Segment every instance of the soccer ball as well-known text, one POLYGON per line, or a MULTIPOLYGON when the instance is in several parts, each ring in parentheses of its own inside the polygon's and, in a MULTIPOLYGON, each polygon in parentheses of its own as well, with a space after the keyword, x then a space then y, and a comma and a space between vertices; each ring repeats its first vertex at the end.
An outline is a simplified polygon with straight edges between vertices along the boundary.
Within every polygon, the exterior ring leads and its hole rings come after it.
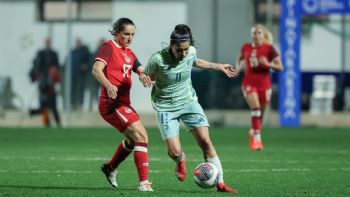
POLYGON ((205 188, 210 188, 216 185, 218 181, 219 173, 219 171, 216 166, 208 162, 204 162, 206 163, 202 163, 197 166, 194 171, 194 177, 193 177, 196 184, 201 187, 207 189, 205 188))

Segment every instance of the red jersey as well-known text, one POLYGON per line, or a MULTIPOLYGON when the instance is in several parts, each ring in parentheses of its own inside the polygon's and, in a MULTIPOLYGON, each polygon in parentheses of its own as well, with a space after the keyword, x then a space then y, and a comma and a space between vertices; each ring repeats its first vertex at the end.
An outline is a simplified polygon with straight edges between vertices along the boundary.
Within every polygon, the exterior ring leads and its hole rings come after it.
POLYGON ((255 86, 258 90, 262 90, 266 89, 271 88, 270 69, 265 65, 258 62, 261 57, 265 57, 270 62, 274 60, 279 55, 273 46, 269 44, 263 44, 259 46, 255 46, 251 43, 247 43, 242 46, 241 52, 241 56, 239 60, 244 59, 246 67, 245 71, 245 75, 243 79, 243 85, 250 85, 255 86))
MULTIPOLYGON (((119 103, 130 104, 130 90, 132 83, 131 76, 131 72, 132 68, 135 71, 140 64, 137 59, 135 55, 130 48, 126 47, 122 47, 117 43, 113 40, 110 40, 103 44, 96 56, 95 61, 102 61, 106 65, 103 71, 108 80, 114 85, 118 88, 117 96, 116 101, 119 103)), ((102 86, 101 91, 100 98, 108 98, 107 92, 104 86, 102 86)))

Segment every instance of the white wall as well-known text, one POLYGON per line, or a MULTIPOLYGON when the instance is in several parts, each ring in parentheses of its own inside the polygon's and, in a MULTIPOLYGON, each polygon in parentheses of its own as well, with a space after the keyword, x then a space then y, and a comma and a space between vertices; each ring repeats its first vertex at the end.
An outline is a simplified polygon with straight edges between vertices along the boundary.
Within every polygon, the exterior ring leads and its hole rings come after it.
MULTIPOLYGON (((341 40, 340 36, 331 33, 326 30, 319 25, 314 24, 312 28, 311 36, 303 36, 301 42, 301 71, 332 71, 336 72, 341 70, 341 40)), ((340 33, 340 23, 334 23, 330 24, 332 28, 338 30, 340 33)), ((340 16, 330 16, 334 18, 338 18, 340 16)))

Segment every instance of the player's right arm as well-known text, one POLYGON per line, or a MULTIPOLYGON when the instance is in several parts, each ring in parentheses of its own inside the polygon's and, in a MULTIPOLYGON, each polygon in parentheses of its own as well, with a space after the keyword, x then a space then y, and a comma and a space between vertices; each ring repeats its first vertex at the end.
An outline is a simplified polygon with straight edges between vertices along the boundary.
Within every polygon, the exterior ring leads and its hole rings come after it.
POLYGON ((101 61, 96 60, 93 66, 92 73, 95 78, 101 85, 105 87, 109 98, 115 99, 117 96, 117 94, 118 88, 109 81, 105 75, 103 71, 106 65, 101 61))
POLYGON ((243 52, 243 48, 242 48, 239 54, 236 59, 235 64, 235 68, 238 75, 239 73, 244 66, 244 61, 243 52))
POLYGON ((92 69, 92 74, 101 85, 105 87, 109 98, 116 99, 117 95, 118 88, 109 81, 105 75, 103 71, 110 59, 111 59, 113 50, 111 46, 105 43, 100 49, 97 55, 96 56, 95 62, 92 69))

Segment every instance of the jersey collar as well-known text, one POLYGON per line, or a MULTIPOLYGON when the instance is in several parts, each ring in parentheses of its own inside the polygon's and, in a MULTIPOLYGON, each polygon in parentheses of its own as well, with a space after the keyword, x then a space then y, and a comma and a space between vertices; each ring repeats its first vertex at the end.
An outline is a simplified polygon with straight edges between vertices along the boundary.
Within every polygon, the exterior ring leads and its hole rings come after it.
POLYGON ((123 47, 118 44, 115 40, 112 40, 112 41, 115 45, 117 48, 130 48, 128 47, 123 47))

